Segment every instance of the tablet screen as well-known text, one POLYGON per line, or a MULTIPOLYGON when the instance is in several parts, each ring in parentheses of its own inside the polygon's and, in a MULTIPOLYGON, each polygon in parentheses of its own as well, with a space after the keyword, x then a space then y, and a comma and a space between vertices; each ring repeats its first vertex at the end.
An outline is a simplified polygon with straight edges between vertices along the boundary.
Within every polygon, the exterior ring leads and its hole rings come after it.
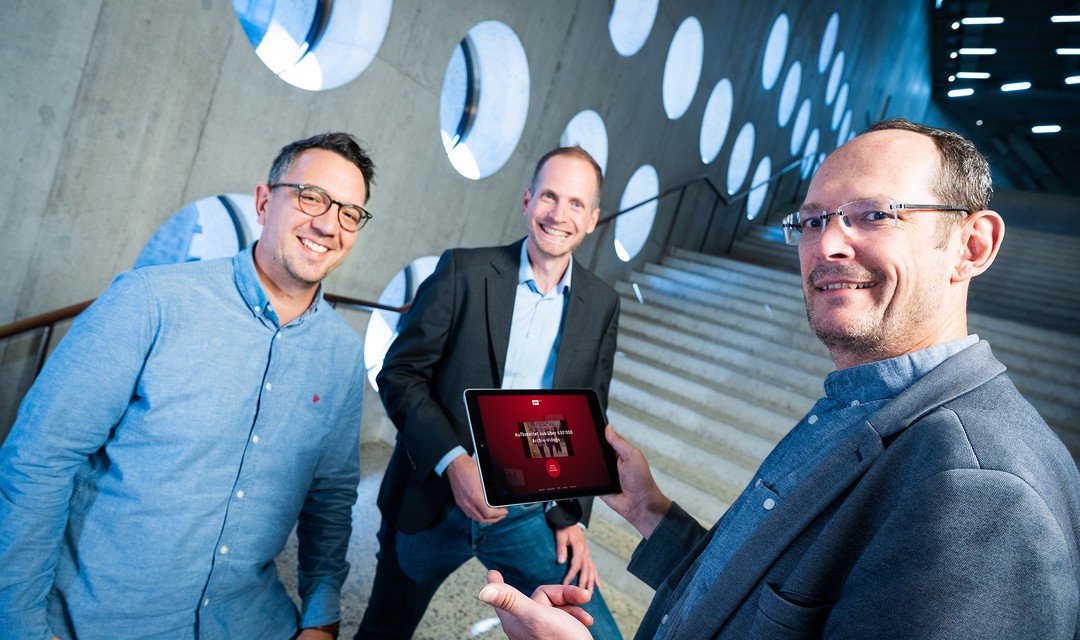
POLYGON ((464 394, 478 464, 487 502, 491 507, 616 493, 620 492, 615 453, 604 437, 606 421, 596 391, 591 389, 553 389, 533 390, 467 389, 464 394))

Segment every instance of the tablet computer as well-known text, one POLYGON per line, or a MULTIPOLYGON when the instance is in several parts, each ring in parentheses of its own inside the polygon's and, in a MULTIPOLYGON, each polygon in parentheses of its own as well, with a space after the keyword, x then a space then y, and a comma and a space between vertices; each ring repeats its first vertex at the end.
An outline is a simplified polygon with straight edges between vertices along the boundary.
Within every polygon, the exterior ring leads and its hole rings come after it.
POLYGON ((464 398, 486 501, 491 507, 600 495, 620 492, 615 452, 604 437, 604 430, 607 423, 596 391, 592 389, 466 389, 464 398))

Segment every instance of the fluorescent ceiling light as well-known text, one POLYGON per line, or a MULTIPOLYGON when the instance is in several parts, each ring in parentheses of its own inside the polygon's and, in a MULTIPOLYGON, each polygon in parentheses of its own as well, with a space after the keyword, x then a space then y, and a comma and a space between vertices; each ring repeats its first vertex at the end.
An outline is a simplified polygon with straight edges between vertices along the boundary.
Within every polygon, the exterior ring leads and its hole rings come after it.
POLYGON ((970 88, 966 88, 962 89, 957 89, 951 90, 947 92, 948 97, 960 97, 969 96, 974 93, 974 89, 970 88))
POLYGON ((1005 21, 1003 17, 969 17, 961 19, 961 23, 965 25, 986 25, 1001 24, 1005 21))
POLYGON ((964 55, 993 55, 997 53, 997 48, 959 48, 959 54, 964 55))
POLYGON ((1031 88, 1031 82, 1020 82, 1008 83, 1001 85, 1001 90, 1006 92, 1026 90, 1031 88))
POLYGON ((990 78, 990 72, 958 72, 955 74, 958 79, 986 79, 990 78))
POLYGON ((1056 133, 1061 131, 1061 125, 1038 125, 1031 128, 1032 133, 1040 134, 1045 133, 1056 133))
POLYGON ((1055 52, 1059 55, 1080 55, 1080 48, 1058 48, 1055 52))
POLYGON ((1080 15, 1059 15, 1051 17, 1051 22, 1056 23, 1076 22, 1080 22, 1080 15))
POLYGON ((1075 84, 1080 84, 1080 75, 1072 76, 1065 78, 1065 83, 1070 85, 1075 84))

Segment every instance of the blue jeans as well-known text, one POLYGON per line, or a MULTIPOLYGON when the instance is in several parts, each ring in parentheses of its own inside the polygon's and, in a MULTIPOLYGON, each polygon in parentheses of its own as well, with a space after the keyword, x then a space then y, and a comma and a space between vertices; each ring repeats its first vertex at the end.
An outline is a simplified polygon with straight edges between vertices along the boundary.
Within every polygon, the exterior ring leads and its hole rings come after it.
MULTIPOLYGON (((444 520, 431 529, 415 534, 405 534, 394 530, 384 521, 379 533, 380 549, 372 593, 355 639, 404 639, 411 638, 437 589, 453 571, 475 555, 487 568, 500 570, 507 582, 529 596, 541 584, 561 584, 569 563, 555 563, 554 535, 544 516, 541 503, 509 508, 509 515, 495 524, 480 524, 469 519, 456 505, 450 507, 444 520)), ((590 602, 583 607, 595 618, 590 631, 595 639, 622 639, 619 630, 599 590, 595 588, 590 602)))

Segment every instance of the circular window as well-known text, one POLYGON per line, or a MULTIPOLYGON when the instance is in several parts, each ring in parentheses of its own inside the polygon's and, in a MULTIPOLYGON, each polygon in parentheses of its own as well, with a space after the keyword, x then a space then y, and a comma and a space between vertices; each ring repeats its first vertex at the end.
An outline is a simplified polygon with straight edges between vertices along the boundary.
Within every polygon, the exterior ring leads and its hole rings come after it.
POLYGON ((829 19, 822 37, 818 63, 818 69, 819 73, 823 74, 827 68, 833 54, 837 40, 839 24, 839 14, 834 12, 829 19))
POLYGON ((638 168, 630 178, 621 198, 619 211, 622 211, 640 203, 646 203, 615 218, 615 237, 614 244, 616 253, 621 260, 626 262, 634 258, 644 246, 651 232, 657 209, 657 202, 654 198, 659 194, 658 174, 652 166, 647 164, 638 168))
POLYGON ((702 68, 704 45, 704 37, 700 22, 695 17, 688 17, 680 25, 670 45, 664 71, 662 86, 662 94, 665 111, 669 119, 675 120, 686 113, 695 95, 702 68))
POLYGON ((801 105, 793 126, 790 148, 792 156, 797 156, 805 138, 807 130, 809 126, 812 113, 812 104, 810 98, 805 98, 801 105))
POLYGON ((443 144, 451 164, 464 177, 475 180, 492 175, 505 164, 519 141, 526 119, 529 101, 529 70, 524 50, 516 34, 505 24, 495 21, 485 21, 474 26, 451 55, 444 78, 440 100, 440 127, 443 144))
POLYGON ((814 128, 808 137, 806 147, 803 152, 801 167, 800 168, 801 176, 804 180, 809 178, 816 166, 815 162, 820 140, 820 129, 814 128))
POLYGON ((747 199, 747 219, 752 220, 756 218, 760 211, 767 195, 769 185, 768 181, 771 171, 771 159, 766 155, 759 163, 754 173, 752 180, 752 187, 747 199))
POLYGON ((230 194, 206 198, 186 206, 165 222, 146 244, 136 260, 135 267, 193 261, 232 256, 258 238, 261 231, 256 215, 253 195, 230 194))
POLYGON ((729 161, 727 184, 729 194, 735 194, 741 187, 745 181, 748 174, 753 155, 755 139, 755 128, 753 124, 748 122, 741 129, 734 143, 729 161))
POLYGON ((771 90, 779 78, 787 48, 790 29, 790 22, 786 13, 781 13, 775 20, 767 40, 762 67, 762 83, 765 90, 771 90))
POLYGON ((836 55, 827 83, 825 99, 827 105, 831 104, 835 98, 841 81, 844 68, 845 57, 843 50, 836 55))
POLYGON ((617 52, 624 57, 632 56, 643 47, 653 27, 659 6, 659 0, 616 0, 609 21, 609 33, 613 44, 617 52))
POLYGON ((845 112, 841 121, 837 136, 838 147, 848 141, 849 137, 848 137, 851 132, 851 126, 853 113, 851 109, 849 109, 845 112))
MULTIPOLYGON (((369 320, 364 340, 364 362, 368 379, 373 388, 378 389, 376 377, 381 370, 387 350, 398 334, 397 329, 400 313, 382 310, 374 310, 369 320)), ((396 274, 386 286, 378 299, 379 304, 392 307, 400 307, 414 300, 418 287, 434 270, 438 262, 438 256, 424 256, 415 260, 396 274)))
POLYGON ((702 161, 706 164, 713 162, 721 150, 730 126, 734 101, 732 84, 729 79, 725 78, 717 83, 711 93, 706 105, 701 127, 700 140, 699 145, 702 161))
POLYGON ((575 115, 566 126, 560 137, 560 146, 564 147, 579 146, 590 154, 600 167, 602 174, 606 172, 606 164, 608 157, 608 138, 603 118, 594 110, 585 110, 575 115))
POLYGON ((269 69, 283 80, 299 88, 314 91, 339 87, 354 79, 370 65, 382 43, 387 31, 392 10, 392 0, 294 0, 286 3, 273 0, 233 0, 233 7, 256 54, 269 69))
POLYGON ((801 63, 795 60, 790 67, 781 91, 778 115, 778 123, 781 128, 787 125, 793 113, 796 104, 801 83, 801 63))
POLYGON ((841 87, 837 95, 831 122, 831 127, 834 131, 839 127, 841 119, 843 116, 846 106, 849 89, 849 83, 844 83, 841 87))

